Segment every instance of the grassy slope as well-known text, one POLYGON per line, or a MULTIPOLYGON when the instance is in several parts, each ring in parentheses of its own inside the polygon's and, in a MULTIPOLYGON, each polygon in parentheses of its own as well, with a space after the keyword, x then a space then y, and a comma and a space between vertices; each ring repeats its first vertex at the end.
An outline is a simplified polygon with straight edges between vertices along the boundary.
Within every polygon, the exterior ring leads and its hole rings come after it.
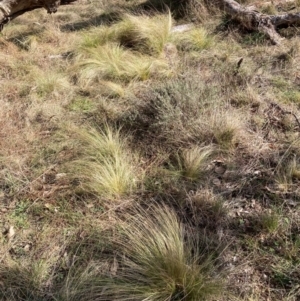
MULTIPOLYGON (((295 300, 300 294, 300 219, 299 215, 300 145, 299 135, 300 77, 300 47, 297 29, 282 29, 280 33, 287 38, 280 46, 272 46, 261 34, 245 32, 215 11, 210 15, 200 0, 174 14, 176 22, 168 12, 146 11, 143 1, 81 1, 70 7, 61 7, 58 13, 50 17, 42 10, 28 13, 6 26, 0 38, 0 212, 2 231, 0 237, 0 300, 295 300), (171 31, 175 25, 188 23, 192 18, 195 26, 184 33, 171 31)), ((277 12, 272 4, 259 8, 266 12, 277 12)))

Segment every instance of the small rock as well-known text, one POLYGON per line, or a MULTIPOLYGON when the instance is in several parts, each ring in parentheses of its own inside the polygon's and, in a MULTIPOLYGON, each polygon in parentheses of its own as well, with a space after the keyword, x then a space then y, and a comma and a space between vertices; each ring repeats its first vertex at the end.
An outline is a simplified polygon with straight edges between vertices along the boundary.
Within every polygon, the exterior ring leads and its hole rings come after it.
POLYGON ((46 209, 51 210, 53 209, 53 206, 51 204, 47 203, 45 203, 44 206, 46 209))
POLYGON ((55 179, 57 180, 67 177, 67 174, 65 173, 58 173, 57 175, 56 173, 55 179))
POLYGON ((7 236, 10 241, 15 234, 14 226, 10 226, 8 230, 7 236))
POLYGON ((94 206, 94 204, 90 203, 85 203, 85 206, 89 209, 93 208, 94 206))
POLYGON ((25 252, 29 252, 31 248, 30 244, 26 244, 24 248, 24 250, 25 252))
POLYGON ((286 200, 287 204, 292 207, 296 207, 297 206, 297 202, 296 202, 293 200, 286 200))
POLYGON ((259 170, 257 170, 252 173, 256 176, 259 176, 263 173, 259 170))
POLYGON ((214 178, 212 181, 213 185, 217 186, 221 186, 221 180, 217 178, 214 178))
POLYGON ((171 30, 172 33, 180 33, 188 31, 194 28, 194 25, 192 24, 184 24, 182 25, 174 26, 171 30))
POLYGON ((48 58, 51 59, 62 59, 63 57, 64 56, 60 54, 58 55, 48 55, 48 58))
POLYGON ((219 160, 215 160, 213 161, 214 165, 214 171, 217 175, 221 176, 226 172, 227 168, 227 166, 223 161, 219 160))

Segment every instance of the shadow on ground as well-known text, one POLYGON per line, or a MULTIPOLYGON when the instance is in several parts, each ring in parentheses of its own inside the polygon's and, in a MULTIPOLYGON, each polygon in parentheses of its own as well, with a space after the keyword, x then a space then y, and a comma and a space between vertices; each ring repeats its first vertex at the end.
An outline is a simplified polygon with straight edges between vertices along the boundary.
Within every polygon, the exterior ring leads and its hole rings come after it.
POLYGON ((175 18, 179 18, 183 17, 186 13, 188 8, 189 1, 183 0, 168 0, 164 1, 160 0, 148 0, 138 7, 142 10, 160 12, 165 12, 169 10, 169 8, 172 13, 172 14, 175 18))
POLYGON ((61 32, 72 32, 87 29, 94 26, 107 25, 111 24, 119 20, 120 18, 120 14, 115 12, 111 12, 113 13, 104 13, 87 20, 71 23, 65 24, 60 27, 61 32))
MULTIPOLYGON (((136 7, 129 8, 131 9, 126 8, 126 12, 127 11, 138 13, 141 11, 145 12, 146 11, 149 13, 153 12, 158 13, 156 12, 165 13, 171 11, 174 18, 179 18, 183 17, 186 13, 188 9, 188 5, 189 1, 181 0, 169 0, 165 1, 159 0, 147 0, 147 1, 136 7)), ((87 29, 93 26, 108 25, 120 20, 121 16, 120 12, 111 12, 109 13, 104 13, 87 20, 65 24, 60 27, 62 32, 72 32, 87 29)))

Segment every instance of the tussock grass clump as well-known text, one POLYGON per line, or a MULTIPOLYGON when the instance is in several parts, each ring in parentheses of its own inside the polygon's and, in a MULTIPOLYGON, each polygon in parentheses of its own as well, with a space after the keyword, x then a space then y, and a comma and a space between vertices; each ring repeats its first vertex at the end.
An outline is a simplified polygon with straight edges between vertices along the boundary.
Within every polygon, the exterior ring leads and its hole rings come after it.
POLYGON ((235 145, 243 139, 242 134, 246 128, 246 118, 241 119, 241 112, 229 106, 224 98, 224 95, 217 86, 208 86, 198 81, 196 75, 187 74, 184 78, 180 78, 172 79, 156 86, 143 95, 144 103, 140 104, 139 115, 136 116, 136 127, 147 124, 149 130, 166 145, 186 146, 186 143, 197 144, 201 143, 205 145, 212 144, 216 144, 222 149, 227 150, 234 149, 235 145))
MULTIPOLYGON (((144 15, 140 16, 126 15, 123 22, 130 25, 128 26, 129 30, 128 32, 124 31, 121 36, 121 40, 126 44, 131 45, 135 48, 144 53, 145 52, 151 55, 158 55, 162 53, 165 45, 166 45, 170 38, 172 26, 172 18, 170 13, 167 15, 158 15, 151 17, 144 15)), ((121 22, 120 25, 122 27, 124 26, 121 22)))
POLYGON ((36 83, 36 91, 39 96, 45 96, 51 93, 55 93, 64 92, 72 90, 71 84, 69 83, 68 78, 64 75, 59 74, 55 72, 51 73, 49 73, 42 76, 38 76, 36 83))
POLYGON ((191 208, 192 213, 194 222, 200 226, 206 227, 208 228, 215 229, 224 222, 227 218, 227 210, 224 205, 224 199, 218 195, 213 193, 213 191, 207 188, 202 189, 197 191, 191 195, 188 195, 187 201, 191 208))
POLYGON ((166 61, 156 59, 130 51, 118 44, 108 44, 89 51, 89 55, 87 59, 85 59, 79 63, 80 73, 80 80, 82 84, 86 86, 94 82, 103 82, 103 80, 120 80, 126 82, 133 80, 145 80, 149 79, 151 75, 164 76, 169 76, 171 73, 168 65, 166 61))
MULTIPOLYGON (((200 125, 205 108, 213 105, 214 95, 217 99, 218 90, 214 86, 207 87, 200 82, 195 80, 195 77, 187 75, 185 78, 178 78, 167 81, 158 85, 143 95, 144 102, 137 118, 137 122, 148 123, 149 129, 155 133, 156 137, 169 142, 179 144, 191 141, 202 136, 198 126, 200 125)), ((197 141, 202 143, 202 140, 197 141)))
POLYGON ((79 131, 79 139, 84 143, 82 159, 75 161, 75 168, 73 168, 79 172, 79 178, 83 178, 83 190, 89 193, 92 192, 99 198, 110 198, 114 199, 134 192, 143 176, 141 170, 138 172, 138 158, 137 154, 131 153, 125 139, 120 136, 120 130, 114 130, 107 126, 105 129, 99 132, 95 130, 85 131, 79 131))
POLYGON ((203 28, 196 28, 187 32, 179 33, 174 34, 173 38, 175 43, 180 50, 185 51, 200 51, 208 48, 212 45, 213 39, 208 35, 207 31, 203 28))
POLYGON ((242 107, 248 105, 250 105, 255 106, 255 105, 259 106, 261 101, 260 98, 260 97, 256 91, 250 86, 248 86, 243 90, 236 90, 238 91, 234 94, 233 94, 231 100, 230 98, 230 103, 235 107, 242 107))
POLYGON ((268 232, 266 233, 275 234, 278 232, 280 225, 280 218, 279 214, 275 212, 270 212, 272 213, 263 213, 260 217, 260 221, 262 230, 268 232))
POLYGON ((226 150, 233 149, 236 143, 238 143, 239 137, 240 132, 244 130, 246 125, 244 123, 241 119, 239 112, 229 112, 223 109, 218 110, 208 117, 208 122, 210 126, 211 135, 213 136, 213 141, 217 143, 222 149, 226 150))
POLYGON ((16 231, 14 235, 9 242, 8 248, 13 251, 9 254, 4 254, 1 259, 0 272, 0 300, 11 301, 15 300, 26 301, 32 300, 35 301, 47 300, 54 294, 52 290, 56 279, 58 270, 62 265, 61 256, 64 251, 66 238, 51 227, 45 225, 38 235, 35 236, 35 242, 31 241, 32 238, 29 232, 16 231))
POLYGON ((95 29, 90 33, 85 34, 82 43, 78 52, 79 56, 78 58, 79 62, 78 67, 80 70, 80 78, 88 83, 94 80, 119 80, 127 82, 131 80, 146 80, 152 75, 161 76, 159 75, 167 76, 169 67, 167 62, 163 58, 158 58, 163 52, 165 46, 170 38, 172 23, 172 19, 170 15, 161 15, 150 17, 145 15, 141 16, 126 15, 122 21, 110 27, 106 27, 99 29, 95 29))
POLYGON ((186 178, 192 180, 198 180, 204 174, 205 170, 207 167, 207 162, 208 160, 211 156, 213 152, 214 151, 212 147, 206 147, 192 146, 191 148, 183 150, 179 156, 178 157, 178 164, 182 175, 186 178))
POLYGON ((80 50, 81 52, 89 49, 96 48, 100 46, 102 46, 108 43, 121 43, 121 37, 125 31, 126 32, 127 32, 131 30, 130 24, 124 22, 122 27, 117 25, 121 23, 118 23, 110 26, 106 26, 96 27, 84 33, 82 38, 80 42, 80 50))
POLYGON ((0 294, 1 300, 36 300, 34 301, 42 300, 43 296, 43 284, 45 273, 45 268, 46 268, 42 262, 37 262, 36 264, 32 264, 25 266, 20 265, 17 263, 12 263, 8 266, 2 264, 0 268, 0 275, 1 279, 0 288, 0 294))
POLYGON ((161 14, 154 16, 140 15, 138 16, 126 14, 121 21, 111 26, 95 28, 92 31, 85 34, 81 46, 82 49, 90 48, 94 48, 111 42, 118 43, 127 48, 130 48, 145 54, 156 56, 162 53, 165 45, 170 39, 172 24, 173 22, 170 14, 163 15, 161 14))
POLYGON ((222 292, 222 283, 219 277, 214 274, 215 269, 211 256, 200 251, 200 246, 197 236, 190 233, 186 236, 186 229, 179 221, 175 212, 171 208, 155 206, 147 210, 138 207, 127 217, 127 221, 120 224, 119 233, 113 241, 114 257, 114 269, 109 272, 104 273, 99 270, 96 263, 91 264, 79 277, 69 278, 68 286, 61 291, 75 300, 116 300, 147 300, 151 301, 172 300, 198 301, 211 299, 222 292))
POLYGON ((145 80, 149 78, 154 66, 154 62, 149 58, 139 54, 135 54, 118 44, 108 44, 89 51, 89 57, 81 62, 79 63, 80 73, 80 78, 81 82, 88 84, 94 81, 98 81, 103 79, 112 80, 122 80, 126 81, 135 80, 145 80))
POLYGON ((294 153, 294 155, 289 154, 289 150, 287 150, 280 160, 276 170, 275 179, 278 188, 283 191, 289 191, 293 186, 297 186, 300 178, 300 166, 299 161, 294 153))

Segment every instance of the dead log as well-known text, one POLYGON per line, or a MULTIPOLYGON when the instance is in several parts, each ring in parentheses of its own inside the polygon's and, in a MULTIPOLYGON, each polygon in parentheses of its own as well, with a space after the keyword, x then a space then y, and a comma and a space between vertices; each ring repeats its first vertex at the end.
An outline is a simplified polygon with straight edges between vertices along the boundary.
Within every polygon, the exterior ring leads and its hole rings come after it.
POLYGON ((0 0, 0 30, 2 30, 3 26, 11 20, 27 12, 40 8, 45 8, 49 14, 55 13, 60 5, 67 5, 78 0, 0 0))
POLYGON ((278 15, 271 16, 272 23, 273 23, 275 27, 287 26, 294 25, 300 25, 300 13, 290 13, 286 14, 278 15))
POLYGON ((237 21, 244 27, 249 30, 258 31, 263 33, 270 38, 271 41, 275 44, 280 44, 280 42, 283 38, 279 34, 276 29, 281 26, 300 25, 300 13, 292 13, 277 15, 267 15, 259 12, 252 6, 244 6, 240 4, 233 0, 215 0, 214 3, 233 19, 237 21))

